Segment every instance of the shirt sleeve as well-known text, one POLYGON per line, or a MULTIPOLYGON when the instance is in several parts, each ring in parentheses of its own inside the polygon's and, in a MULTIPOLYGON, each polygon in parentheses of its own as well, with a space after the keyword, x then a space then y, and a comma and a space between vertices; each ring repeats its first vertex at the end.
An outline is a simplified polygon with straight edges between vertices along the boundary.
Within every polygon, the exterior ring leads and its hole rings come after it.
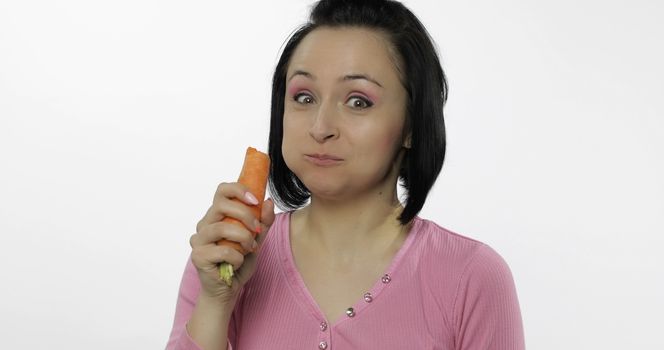
MULTIPOLYGON (((186 325, 190 318, 196 303, 200 289, 200 282, 198 278, 198 273, 189 256, 181 281, 172 329, 166 346, 166 350, 202 350, 193 340, 186 329, 186 325)), ((229 338, 228 350, 232 350, 229 338)), ((231 326, 235 323, 231 318, 231 326)))
POLYGON ((489 246, 482 244, 476 251, 466 266, 459 281, 453 309, 456 331, 455 350, 525 350, 525 345, 523 327, 519 304, 513 277, 507 264, 502 257, 489 246))

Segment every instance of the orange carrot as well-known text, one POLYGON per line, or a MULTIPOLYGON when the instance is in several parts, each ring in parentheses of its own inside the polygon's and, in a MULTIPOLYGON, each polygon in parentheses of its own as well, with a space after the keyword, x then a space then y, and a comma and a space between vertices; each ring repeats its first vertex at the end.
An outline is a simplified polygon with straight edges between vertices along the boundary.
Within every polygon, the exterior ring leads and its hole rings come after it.
MULTIPOLYGON (((251 147, 247 147, 245 158, 238 182, 247 187, 252 194, 258 199, 259 204, 250 206, 251 211, 256 218, 260 221, 262 206, 264 200, 270 165, 270 160, 268 155, 257 150, 251 147)), ((233 271, 232 265, 224 261, 220 266, 220 278, 230 287, 232 283, 233 271)), ((249 253, 237 242, 222 239, 216 245, 230 246, 244 255, 249 253)), ((232 217, 226 217, 222 221, 245 227, 242 222, 232 217)), ((260 227, 247 227, 254 237, 259 233, 260 227)), ((247 204, 237 199, 232 200, 245 205, 247 204)))

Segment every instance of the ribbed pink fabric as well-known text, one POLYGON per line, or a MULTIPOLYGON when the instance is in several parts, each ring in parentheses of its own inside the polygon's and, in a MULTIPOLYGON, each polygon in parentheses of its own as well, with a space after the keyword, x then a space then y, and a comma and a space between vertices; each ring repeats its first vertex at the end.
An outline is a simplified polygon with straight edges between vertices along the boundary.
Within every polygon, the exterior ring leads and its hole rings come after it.
MULTIPOLYGON (((404 243, 385 272, 385 276, 377 281, 369 291, 371 298, 365 299, 361 295, 353 306, 354 317, 344 316, 333 323, 325 319, 305 285, 296 267, 291 253, 289 235, 290 212, 278 214, 260 250, 255 274, 242 290, 229 327, 229 341, 235 350, 284 349, 323 349, 334 350, 361 349, 520 350, 525 349, 521 315, 513 278, 509 268, 501 256, 485 244, 449 231, 426 219, 415 217, 413 226, 404 243)), ((177 303, 174 322, 166 350, 196 350, 200 349, 189 336, 185 327, 194 307, 200 287, 196 269, 189 259, 184 272, 177 303)))

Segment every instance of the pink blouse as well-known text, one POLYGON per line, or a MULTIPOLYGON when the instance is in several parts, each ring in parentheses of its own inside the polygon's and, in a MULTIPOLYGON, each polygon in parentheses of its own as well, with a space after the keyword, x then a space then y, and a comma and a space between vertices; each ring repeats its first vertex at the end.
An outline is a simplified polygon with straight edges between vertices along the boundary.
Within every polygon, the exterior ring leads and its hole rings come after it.
MULTIPOLYGON (((255 274, 242 289, 229 326, 229 345, 236 350, 281 349, 328 349, 333 350, 360 349, 519 350, 525 349, 521 315, 513 278, 506 262, 489 246, 445 229, 430 221, 416 216, 408 236, 382 277, 346 311, 346 315, 333 322, 326 319, 306 287, 297 269, 291 252, 289 232, 290 212, 278 213, 260 249, 255 274)), ((182 278, 172 331, 166 349, 171 350, 200 350, 184 327, 191 316, 200 288, 197 272, 189 258, 182 278)))

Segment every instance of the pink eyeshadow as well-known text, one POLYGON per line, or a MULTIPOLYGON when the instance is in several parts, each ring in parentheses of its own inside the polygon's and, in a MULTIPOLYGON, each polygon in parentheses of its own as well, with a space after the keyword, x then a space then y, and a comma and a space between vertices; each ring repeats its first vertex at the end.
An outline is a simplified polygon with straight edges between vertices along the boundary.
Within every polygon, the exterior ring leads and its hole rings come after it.
POLYGON ((289 96, 294 96, 294 95, 302 90, 308 90, 301 84, 294 84, 296 83, 292 84, 288 87, 287 92, 289 96))
POLYGON ((375 105, 379 100, 379 99, 377 95, 369 92, 367 91, 361 91, 355 90, 348 95, 351 96, 354 94, 358 94, 363 95, 373 102, 375 105))

